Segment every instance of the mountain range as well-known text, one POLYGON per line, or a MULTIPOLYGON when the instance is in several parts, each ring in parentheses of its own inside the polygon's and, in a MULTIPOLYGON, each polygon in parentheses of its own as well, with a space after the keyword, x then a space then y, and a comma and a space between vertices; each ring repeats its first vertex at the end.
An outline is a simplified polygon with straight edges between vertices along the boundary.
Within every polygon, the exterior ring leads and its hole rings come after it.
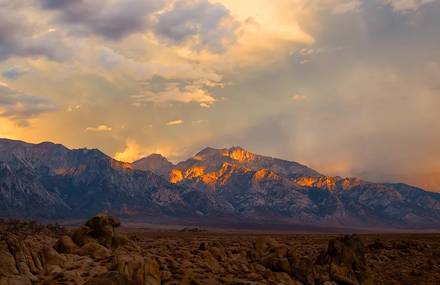
POLYGON ((131 163, 117 161, 96 149, 69 149, 61 145, 48 142, 33 144, 0 138, 0 217, 6 217, 57 220, 89 217, 99 212, 107 212, 129 219, 144 221, 168 221, 204 224, 250 224, 311 225, 320 227, 440 229, 440 194, 427 191, 401 183, 373 183, 354 178, 330 177, 298 163, 256 154, 239 147, 224 149, 206 148, 187 160, 174 164, 159 154, 154 154, 131 163))

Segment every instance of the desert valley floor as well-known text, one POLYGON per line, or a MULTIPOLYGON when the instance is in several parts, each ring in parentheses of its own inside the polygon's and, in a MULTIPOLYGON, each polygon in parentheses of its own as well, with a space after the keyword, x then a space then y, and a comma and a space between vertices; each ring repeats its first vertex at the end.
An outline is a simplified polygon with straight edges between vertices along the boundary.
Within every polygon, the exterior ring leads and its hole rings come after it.
POLYGON ((323 284, 327 285, 342 284, 440 284, 440 234, 362 234, 358 235, 281 233, 265 234, 261 232, 233 232, 192 228, 176 229, 118 228, 119 222, 108 216, 101 216, 88 221, 86 225, 75 228, 66 228, 50 225, 44 226, 34 222, 25 222, 2 220, 0 228, 0 284, 88 284, 236 284, 323 284))
MULTIPOLYGON (((310 260, 315 260, 321 251, 326 249, 329 241, 342 235, 316 234, 251 234, 203 232, 174 232, 138 231, 131 229, 127 231, 134 237, 138 238, 142 248, 155 255, 166 268, 170 268, 171 274, 165 274, 169 280, 170 284, 181 284, 176 280, 183 280, 187 278, 194 281, 193 284, 302 284, 290 282, 288 276, 282 276, 288 280, 271 279, 271 270, 252 263, 246 257, 252 254, 256 242, 267 240, 287 247, 300 257, 304 257, 310 260), (211 260, 209 252, 213 253, 218 262, 211 260), (201 246, 208 251, 200 250, 201 246)), ((366 256, 367 266, 372 278, 372 284, 440 284, 440 234, 363 234, 360 239, 366 246, 366 256)))

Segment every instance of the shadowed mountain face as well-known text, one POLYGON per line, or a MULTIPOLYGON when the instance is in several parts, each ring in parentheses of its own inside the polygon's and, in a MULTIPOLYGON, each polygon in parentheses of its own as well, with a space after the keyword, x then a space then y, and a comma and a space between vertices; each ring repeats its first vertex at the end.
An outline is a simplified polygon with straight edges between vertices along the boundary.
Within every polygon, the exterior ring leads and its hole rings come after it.
POLYGON ((403 184, 380 184, 367 182, 354 178, 327 177, 301 164, 254 154, 238 147, 227 149, 206 148, 190 159, 174 165, 160 155, 152 155, 131 164, 116 161, 97 150, 69 150, 63 146, 50 143, 34 144, 8 140, 0 140, 0 217, 67 218, 90 216, 98 212, 107 212, 139 219, 150 217, 176 218, 185 221, 209 223, 236 223, 309 224, 321 226, 420 228, 440 228, 440 194, 428 192, 403 184))
POLYGON ((153 154, 141 159, 134 162, 133 163, 133 168, 143 170, 148 170, 153 172, 159 175, 164 176, 166 177, 174 166, 173 164, 160 154, 153 154))
POLYGON ((170 215, 191 215, 195 213, 195 209, 187 208, 188 204, 183 201, 181 195, 184 191, 179 187, 168 182, 152 172, 133 170, 129 164, 116 161, 97 150, 80 149, 76 150, 70 150, 60 145, 45 143, 34 145, 16 141, 0 140, 0 206, 0 216, 19 217, 64 218, 89 216, 101 211, 111 212, 122 216, 155 215, 159 214, 170 215))

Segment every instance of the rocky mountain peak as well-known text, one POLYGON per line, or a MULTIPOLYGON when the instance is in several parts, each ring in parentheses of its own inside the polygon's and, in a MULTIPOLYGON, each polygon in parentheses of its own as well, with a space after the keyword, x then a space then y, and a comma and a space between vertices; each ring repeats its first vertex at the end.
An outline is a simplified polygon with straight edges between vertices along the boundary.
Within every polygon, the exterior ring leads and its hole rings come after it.
POLYGON ((257 155, 254 154, 240 147, 236 146, 237 147, 233 147, 228 150, 228 155, 230 158, 240 162, 248 161, 252 161, 256 159, 257 155))
POLYGON ((153 153, 148 156, 147 157, 147 158, 152 159, 160 160, 164 160, 168 161, 166 157, 165 157, 161 154, 157 153, 153 153))
POLYGON ((160 154, 154 153, 146 157, 140 159, 132 163, 133 168, 135 169, 152 171, 158 174, 166 177, 174 166, 169 160, 160 154))
POLYGON ((253 160, 258 156, 254 154, 239 146, 235 146, 228 149, 229 148, 218 149, 210 147, 205 148, 196 154, 194 158, 196 160, 203 161, 209 159, 215 159, 229 158, 239 162, 249 161, 253 160))
POLYGON ((135 165, 138 164, 147 164, 153 166, 157 166, 172 165, 172 164, 167 158, 160 154, 154 153, 153 153, 148 156, 140 159, 132 163, 135 165))
POLYGON ((196 154, 196 156, 208 156, 212 155, 217 154, 223 150, 213 148, 211 147, 207 147, 203 149, 196 154))
POLYGON ((301 164, 295 162, 252 153, 240 147, 220 149, 206 148, 193 157, 175 165, 159 154, 153 154, 132 164, 119 162, 97 150, 78 149, 73 150, 51 143, 33 144, 0 139, 0 217, 74 218, 104 212, 115 213, 130 217, 178 217, 182 219, 202 219, 200 215, 212 222, 219 214, 226 219, 260 222, 278 222, 346 226, 383 226, 440 228, 440 194, 427 192, 404 184, 372 183, 358 179, 325 176, 301 164))

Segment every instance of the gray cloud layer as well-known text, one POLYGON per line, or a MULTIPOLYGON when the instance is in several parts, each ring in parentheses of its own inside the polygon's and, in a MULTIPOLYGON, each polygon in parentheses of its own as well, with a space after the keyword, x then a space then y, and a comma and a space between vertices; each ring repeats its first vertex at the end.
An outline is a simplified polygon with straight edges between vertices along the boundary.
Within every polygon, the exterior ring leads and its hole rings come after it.
POLYGON ((234 38, 235 23, 227 25, 221 23, 230 17, 229 11, 223 6, 219 4, 213 4, 205 0, 190 2, 178 1, 171 10, 164 13, 159 16, 155 30, 157 34, 169 40, 174 43, 181 43, 197 36, 197 46, 202 49, 205 48, 212 51, 217 52, 223 51, 225 42, 231 42, 234 38))
POLYGON ((14 56, 21 57, 38 57, 42 56, 54 60, 63 60, 69 58, 71 54, 70 50, 63 41, 58 33, 56 33, 45 31, 35 31, 35 29, 23 13, 21 13, 20 8, 21 2, 0 2, 0 61, 14 56))
POLYGON ((69 30, 78 33, 90 33, 100 35, 104 37, 117 40, 130 34, 143 31, 149 25, 148 17, 150 14, 163 6, 164 1, 125 0, 109 1, 79 0, 46 0, 42 1, 42 8, 57 12, 57 17, 58 21, 68 25, 69 30))
POLYGON ((18 91, 12 89, 5 85, 0 85, 0 116, 5 117, 11 119, 16 122, 20 126, 27 126, 29 123, 29 119, 44 113, 56 111, 57 109, 56 105, 47 99, 42 97, 39 97, 22 93, 18 91))

